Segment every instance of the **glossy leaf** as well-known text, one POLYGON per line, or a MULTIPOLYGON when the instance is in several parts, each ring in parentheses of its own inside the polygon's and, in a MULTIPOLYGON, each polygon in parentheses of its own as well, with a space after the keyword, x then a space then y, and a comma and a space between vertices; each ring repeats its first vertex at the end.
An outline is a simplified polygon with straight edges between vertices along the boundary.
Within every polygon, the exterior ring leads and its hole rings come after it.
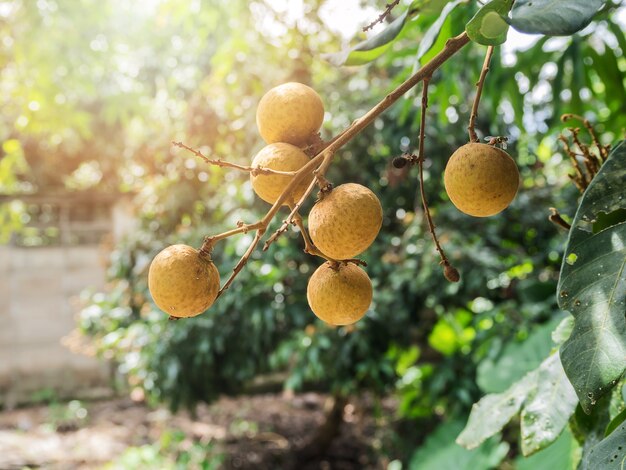
POLYGON ((596 13, 604 4, 604 0, 517 0, 512 8, 509 23, 518 31, 531 34, 542 34, 554 36, 565 35, 570 35, 582 29, 589 24, 596 13))
POLYGON ((523 455, 528 456, 546 447, 556 440, 566 426, 578 403, 576 394, 566 376, 557 354, 553 354, 543 363, 538 372, 537 389, 530 399, 524 404, 521 416, 521 445, 523 455))
POLYGON ((558 289, 558 301, 561 308, 572 313, 575 322, 571 337, 561 346, 561 359, 566 373, 574 387, 584 410, 589 413, 599 397, 605 395, 623 374, 626 363, 626 319, 624 315, 626 291, 626 222, 620 222, 594 234, 593 225, 601 212, 609 214, 624 207, 624 189, 626 182, 626 145, 622 142, 613 151, 584 194, 571 229, 561 270, 558 289))
POLYGON ((509 26, 505 18, 511 8, 513 0, 493 0, 483 6, 469 22, 466 26, 466 31, 471 40, 483 45, 498 45, 505 42, 509 26))

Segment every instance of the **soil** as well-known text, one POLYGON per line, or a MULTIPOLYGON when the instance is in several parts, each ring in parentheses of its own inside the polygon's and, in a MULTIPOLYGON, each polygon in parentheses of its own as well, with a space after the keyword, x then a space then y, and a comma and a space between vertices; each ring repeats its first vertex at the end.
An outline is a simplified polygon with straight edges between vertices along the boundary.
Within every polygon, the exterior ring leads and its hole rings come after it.
POLYGON ((344 409, 344 420, 338 436, 324 453, 305 460, 298 454, 324 420, 328 397, 316 392, 301 395, 271 394, 222 398, 210 405, 199 406, 194 417, 187 412, 170 413, 166 408, 151 408, 143 403, 124 398, 93 402, 78 402, 29 407, 0 413, 0 470, 35 468, 71 470, 99 468, 123 454, 128 447, 155 443, 165 432, 182 431, 186 437, 180 445, 190 445, 195 442, 214 443, 214 450, 225 455, 221 469, 307 469, 381 469, 387 467, 388 460, 379 455, 381 422, 394 413, 395 403, 390 399, 377 406, 379 418, 375 419, 372 410, 374 405, 366 399, 351 401, 344 409))

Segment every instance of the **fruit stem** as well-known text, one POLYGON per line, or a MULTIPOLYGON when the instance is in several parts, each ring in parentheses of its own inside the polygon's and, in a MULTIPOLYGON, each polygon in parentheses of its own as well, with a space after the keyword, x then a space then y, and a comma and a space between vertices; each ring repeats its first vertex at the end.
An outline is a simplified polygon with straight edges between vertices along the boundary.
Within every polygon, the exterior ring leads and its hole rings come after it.
POLYGON ((320 170, 322 169, 322 165, 321 167, 314 171, 315 177, 317 184, 320 189, 320 197, 331 192, 333 188, 332 183, 322 174, 320 174, 320 170))
POLYGON ((259 241, 265 233, 266 229, 265 226, 257 229, 255 236, 251 244, 246 251, 233 270, 230 276, 222 287, 218 292, 216 299, 220 297, 224 291, 228 289, 232 283, 234 279, 244 267, 259 241))
POLYGON ((204 238, 203 243, 199 251, 208 255, 212 252, 215 243, 221 240, 240 233, 246 233, 253 230, 257 230, 262 227, 261 222, 257 222, 253 224, 245 224, 241 222, 238 222, 238 227, 222 233, 212 236, 208 236, 204 238))
POLYGON ((477 142, 479 140, 475 131, 475 124, 478 114, 478 108, 486 76, 489 70, 490 61, 494 50, 494 46, 488 46, 478 82, 476 83, 477 89, 472 108, 468 126, 468 130, 470 142, 477 142))
POLYGON ((443 249, 440 244, 436 234, 435 228, 429 208, 425 192, 424 185, 423 171, 424 153, 426 115, 426 111, 428 107, 428 88, 431 77, 429 76, 424 78, 421 103, 421 115, 419 139, 419 146, 417 160, 419 173, 420 191, 423 207, 430 233, 436 248, 440 256, 441 262, 444 268, 444 277, 451 282, 458 282, 460 276, 457 270, 450 263, 443 249))
POLYGON ((338 260, 328 257, 321 252, 314 244, 311 239, 305 226, 302 218, 300 214, 296 211, 293 217, 295 223, 300 230, 305 244, 304 252, 311 255, 320 257, 330 262, 338 262, 338 260))

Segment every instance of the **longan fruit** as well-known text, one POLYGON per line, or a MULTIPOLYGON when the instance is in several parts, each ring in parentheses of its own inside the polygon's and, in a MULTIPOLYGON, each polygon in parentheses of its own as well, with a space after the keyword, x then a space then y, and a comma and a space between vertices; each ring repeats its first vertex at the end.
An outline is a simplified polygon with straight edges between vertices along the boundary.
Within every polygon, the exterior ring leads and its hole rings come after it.
POLYGON ((506 208, 513 200, 517 192, 519 184, 519 172, 513 159, 503 150, 494 146, 480 143, 468 143, 455 151, 448 161, 444 173, 444 183, 446 191, 451 201, 458 209, 466 214, 477 217, 485 217, 497 214, 506 208))
POLYGON ((325 255, 336 260, 342 260, 352 258, 366 250, 372 243, 378 234, 382 223, 383 211, 377 196, 367 187, 353 183, 346 183, 335 188, 314 205, 310 212, 308 219, 308 225, 311 238, 316 247, 325 255))
POLYGON ((202 254, 197 250, 187 245, 177 244, 163 249, 153 260, 149 268, 148 281, 149 290, 156 305, 165 312, 174 317, 193 317, 203 312, 212 305, 216 298, 220 287, 220 277, 217 269, 208 256, 202 254))
MULTIPOLYGON (((279 171, 297 171, 310 161, 308 156, 296 146, 286 143, 274 143, 266 146, 255 156, 252 162, 252 167, 257 168, 261 167, 279 171)), ((254 175, 251 173, 250 177, 253 189, 260 198, 272 205, 284 191, 292 180, 293 176, 269 174, 260 174, 254 175)), ((302 180, 294 189, 285 202, 286 205, 296 202, 301 198, 313 178, 313 174, 302 180)))
POLYGON ((284 142, 299 146, 306 144, 319 130, 322 124, 324 116, 324 107, 320 96, 311 88, 303 84, 294 82, 288 82, 271 89, 262 97, 257 108, 256 119, 259 132, 266 143, 284 142))
POLYGON ((371 303, 373 295, 372 284, 366 272, 356 264, 350 263, 340 263, 336 265, 330 262, 326 262, 315 271, 309 280, 307 288, 307 299, 310 307, 314 314, 323 321, 332 325, 348 325, 354 323, 363 317, 371 303))

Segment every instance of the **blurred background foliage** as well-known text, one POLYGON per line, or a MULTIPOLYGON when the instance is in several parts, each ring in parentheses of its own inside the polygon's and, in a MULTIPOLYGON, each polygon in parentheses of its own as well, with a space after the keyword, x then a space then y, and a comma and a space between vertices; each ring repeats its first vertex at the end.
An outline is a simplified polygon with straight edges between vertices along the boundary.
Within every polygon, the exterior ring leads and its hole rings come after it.
MULTIPOLYGON (((146 271, 153 256, 169 243, 200 245, 202 238, 259 218, 269 207, 254 197, 246 174, 212 167, 170 144, 178 139, 210 156, 246 165, 263 145, 255 127, 255 106, 265 91, 284 81, 298 81, 312 85, 323 98, 327 113, 321 137, 330 138, 355 120, 419 67, 420 42, 438 14, 421 15, 411 20, 385 54, 367 66, 336 68, 321 56, 341 50, 385 6, 378 2, 354 2, 361 16, 337 23, 331 1, 221 1, 24 0, 0 3, 0 87, 3 113, 0 117, 0 192, 14 197, 0 206, 0 236, 5 238, 26 222, 18 195, 54 191, 91 191, 131 195, 138 226, 111 254, 107 292, 85 292, 78 327, 95 340, 100 353, 118 363, 120 376, 154 403, 164 402, 176 409, 244 391, 256 376, 282 371, 287 389, 321 389, 343 398, 396 396, 399 401, 397 416, 378 416, 386 437, 378 450, 415 468, 491 468, 519 454, 515 428, 469 452, 453 444, 472 404, 484 393, 502 390, 539 364, 549 352, 550 341, 536 341, 532 354, 519 346, 552 329, 561 317, 554 298, 565 234, 547 220, 549 206, 572 218, 579 194, 566 177, 571 168, 557 146, 563 111, 581 114, 595 124, 604 144, 622 138, 626 122, 624 7, 607 8, 590 26, 570 38, 512 35, 506 46, 497 48, 483 94, 477 126, 480 135, 506 135, 522 176, 522 187, 510 209, 495 218, 477 219, 464 216, 451 205, 443 191, 442 172, 448 156, 467 140, 466 125, 485 47, 470 44, 433 76, 426 126, 425 188, 444 248, 462 275, 462 282, 452 285, 444 280, 420 206, 416 168, 393 169, 391 158, 416 148, 420 108, 419 93, 410 93, 337 154, 328 176, 336 184, 351 181, 367 185, 380 197, 386 214, 379 238, 363 256, 374 285, 374 301, 366 317, 354 326, 333 328, 317 320, 306 305, 306 280, 321 261, 304 254, 297 232, 283 237, 265 253, 258 250, 227 293, 205 314, 190 320, 172 322, 150 302, 146 271)), ((459 34, 478 7, 466 1, 449 13, 431 50, 421 60, 441 49, 447 37, 459 34)), ((219 243, 212 256, 225 278, 252 239, 248 234, 219 243)), ((558 445, 570 453, 573 439, 558 445)))

